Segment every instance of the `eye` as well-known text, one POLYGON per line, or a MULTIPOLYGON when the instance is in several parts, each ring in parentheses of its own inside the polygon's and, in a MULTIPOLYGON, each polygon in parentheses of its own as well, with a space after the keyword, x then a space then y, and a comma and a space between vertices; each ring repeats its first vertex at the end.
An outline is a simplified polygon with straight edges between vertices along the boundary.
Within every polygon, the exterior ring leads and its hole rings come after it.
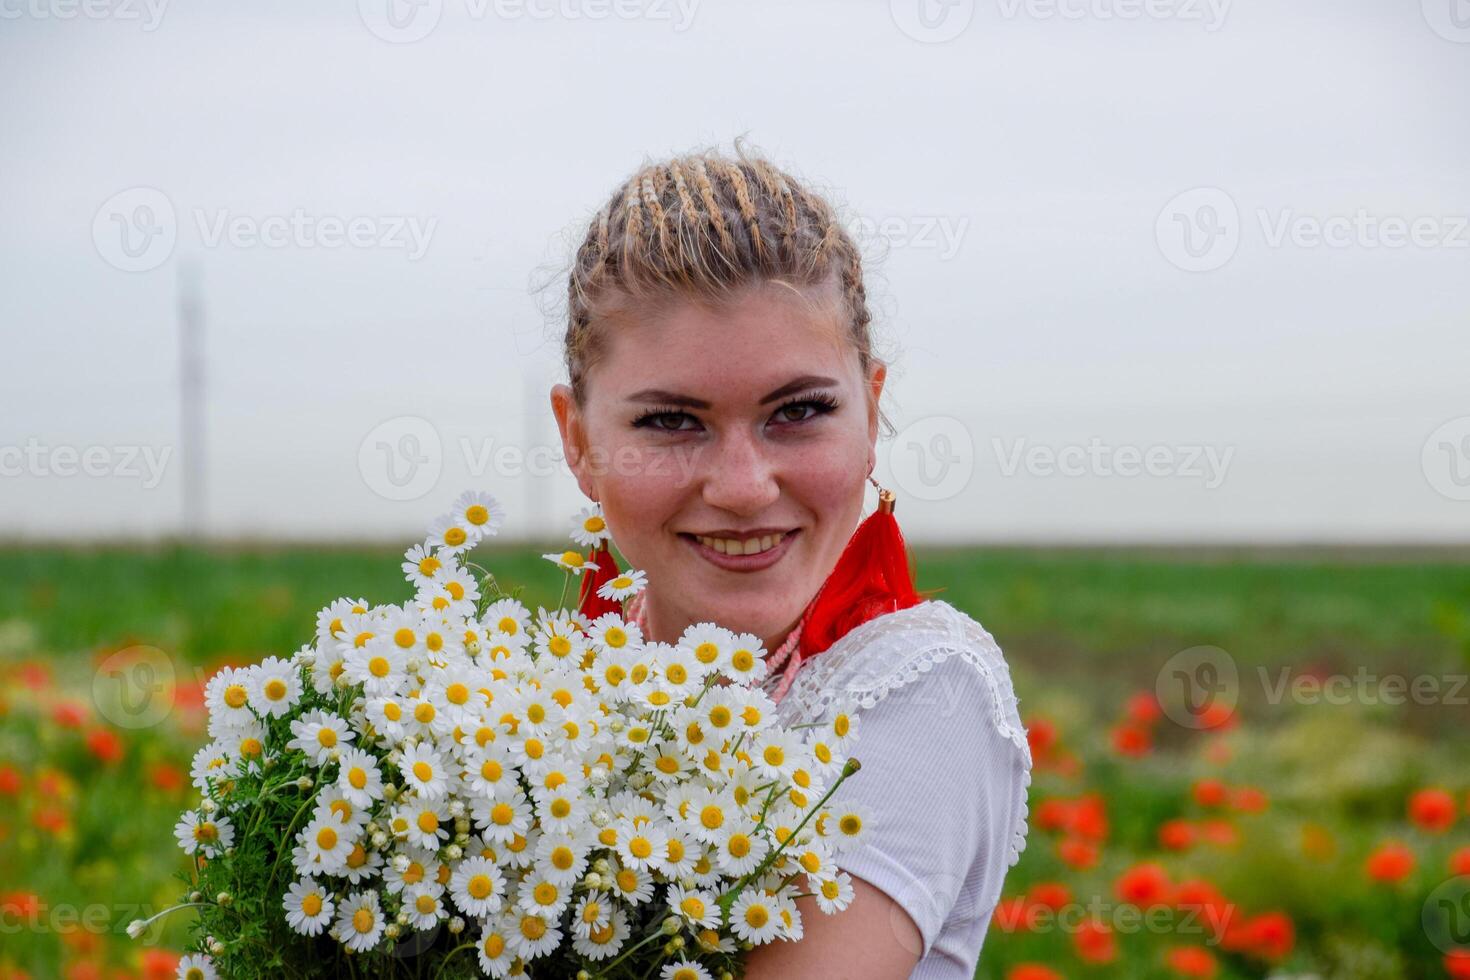
POLYGON ((635 418, 631 425, 636 428, 647 428, 662 432, 690 431, 680 424, 685 420, 696 421, 688 413, 672 408, 657 408, 635 418))
POLYGON ((798 424, 812 420, 835 410, 837 406, 836 400, 830 395, 824 393, 793 400, 781 405, 772 417, 790 424, 798 424))

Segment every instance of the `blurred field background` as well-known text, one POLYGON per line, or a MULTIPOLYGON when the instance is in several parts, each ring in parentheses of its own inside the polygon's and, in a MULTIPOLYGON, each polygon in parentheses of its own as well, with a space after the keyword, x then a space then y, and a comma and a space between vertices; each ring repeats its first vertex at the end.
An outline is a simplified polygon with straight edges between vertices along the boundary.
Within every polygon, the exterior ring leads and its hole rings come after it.
MULTIPOLYGON (((1059 977, 1392 978, 1464 977, 1466 961, 1446 954, 1445 935, 1423 916, 1458 916, 1470 879, 1470 692, 1451 686, 1470 672, 1470 563, 1454 552, 917 549, 920 584, 975 616, 996 635, 1011 664, 1036 757, 1028 848, 1006 884, 977 977, 1028 980, 1059 977), (1240 672, 1238 705, 1203 732, 1172 722, 1157 699, 1159 671, 1176 653, 1203 645, 1226 650, 1240 672), (1360 684, 1343 705, 1271 697, 1283 667, 1293 679, 1352 677, 1363 666, 1378 678, 1433 679, 1440 703, 1381 705, 1360 684)), ((180 912, 133 943, 121 934, 128 922, 178 901, 185 862, 168 829, 190 801, 189 758, 204 741, 199 686, 217 666, 288 654, 310 638, 316 610, 341 594, 398 602, 405 594, 395 545, 347 547, 0 549, 0 896, 7 931, 0 943, 0 977, 169 977, 188 922, 180 912), (177 667, 166 719, 143 728, 113 724, 117 709, 93 697, 100 664, 138 646, 157 648, 177 667)), ((500 580, 524 585, 527 603, 555 603, 560 576, 529 547, 475 552, 500 580)))

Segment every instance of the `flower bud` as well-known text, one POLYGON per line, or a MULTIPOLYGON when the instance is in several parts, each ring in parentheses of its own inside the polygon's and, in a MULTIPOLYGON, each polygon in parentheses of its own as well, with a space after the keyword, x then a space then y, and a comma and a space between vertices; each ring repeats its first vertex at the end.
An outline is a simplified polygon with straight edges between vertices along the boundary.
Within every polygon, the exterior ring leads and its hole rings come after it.
POLYGON ((386 925, 384 929, 384 934, 387 939, 395 939, 400 933, 400 928, 398 923, 394 922, 386 925))
POLYGON ((147 929, 147 923, 140 919, 135 919, 129 923, 126 930, 129 937, 133 939, 138 939, 147 929))
POLYGON ((672 936, 678 933, 682 929, 682 924, 679 918, 674 916, 665 919, 661 925, 661 930, 664 934, 672 936))
POLYGON ((465 927, 465 920, 458 916, 453 916, 448 923, 448 928, 451 934, 457 935, 463 931, 465 927))
POLYGON ((229 906, 233 900, 231 895, 227 892, 220 892, 216 898, 217 903, 222 906, 229 906))
POLYGON ((211 954, 215 956, 222 956, 225 951, 225 947, 223 943, 217 940, 212 940, 208 947, 211 954))
POLYGON ((296 782, 297 788, 302 791, 308 791, 314 787, 314 780, 309 776, 301 776, 296 782))
POLYGON ((387 845, 389 838, 385 833, 379 831, 372 834, 370 840, 374 849, 382 849, 387 845))
POLYGON ((457 860, 461 858, 463 854, 463 849, 457 844, 451 844, 446 847, 444 852, 447 859, 451 861, 457 860))

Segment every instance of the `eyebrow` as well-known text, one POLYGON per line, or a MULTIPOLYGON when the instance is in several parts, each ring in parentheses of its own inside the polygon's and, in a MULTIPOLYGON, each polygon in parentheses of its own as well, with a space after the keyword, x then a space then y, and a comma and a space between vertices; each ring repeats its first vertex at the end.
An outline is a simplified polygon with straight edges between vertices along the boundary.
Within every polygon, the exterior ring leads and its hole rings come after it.
MULTIPOLYGON (((707 401, 682 394, 661 389, 643 389, 629 396, 629 401, 674 405, 708 410, 711 406, 707 401)), ((764 405, 801 390, 822 387, 832 387, 838 384, 837 380, 829 377, 816 375, 807 375, 796 378, 763 397, 759 404, 764 405)))

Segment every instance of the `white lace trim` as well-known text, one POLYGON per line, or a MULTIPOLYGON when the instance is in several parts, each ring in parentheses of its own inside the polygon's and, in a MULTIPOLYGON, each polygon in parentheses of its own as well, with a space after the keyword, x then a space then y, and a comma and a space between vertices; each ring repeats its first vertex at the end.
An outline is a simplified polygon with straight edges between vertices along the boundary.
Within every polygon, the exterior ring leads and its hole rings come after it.
MULTIPOLYGON (((851 630, 828 650, 802 664, 791 687, 778 706, 783 722, 790 724, 824 721, 838 705, 848 705, 860 712, 914 681, 952 657, 958 657, 980 672, 991 695, 988 717, 999 733, 1015 745, 1024 759, 1023 791, 1014 812, 1008 851, 1008 866, 1014 866, 1026 845, 1028 808, 1026 788, 1030 786, 1032 759, 1008 668, 993 637, 973 619, 946 602, 933 600, 870 620, 851 630)), ((767 689, 773 688, 775 678, 767 678, 767 689)))

